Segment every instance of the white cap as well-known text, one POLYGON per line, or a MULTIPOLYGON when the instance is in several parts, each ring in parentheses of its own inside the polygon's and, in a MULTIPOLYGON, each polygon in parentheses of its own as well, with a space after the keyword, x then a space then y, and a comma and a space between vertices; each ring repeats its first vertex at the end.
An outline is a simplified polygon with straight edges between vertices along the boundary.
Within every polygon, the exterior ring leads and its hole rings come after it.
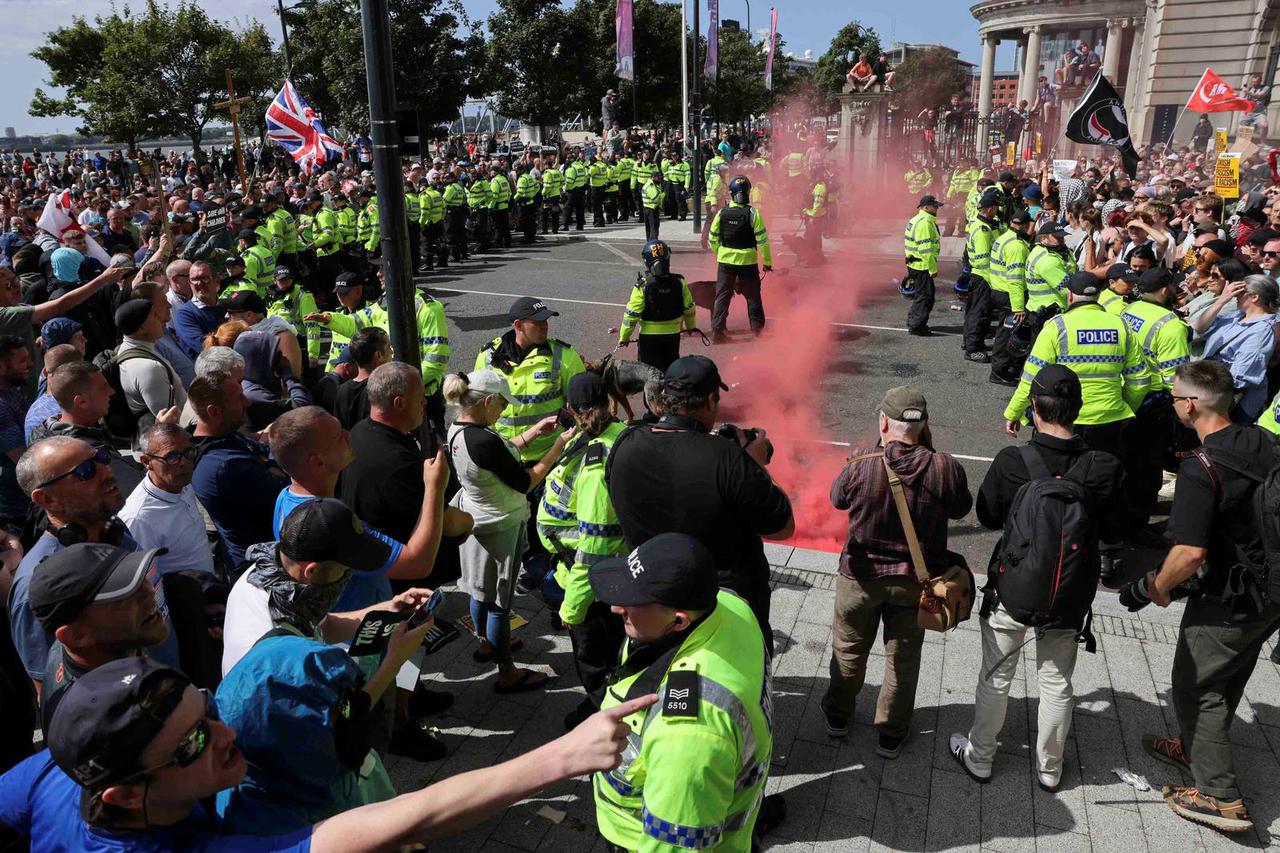
POLYGON ((462 374, 465 378, 470 390, 491 394, 499 394, 511 404, 515 403, 506 378, 501 374, 493 370, 487 369, 462 374))

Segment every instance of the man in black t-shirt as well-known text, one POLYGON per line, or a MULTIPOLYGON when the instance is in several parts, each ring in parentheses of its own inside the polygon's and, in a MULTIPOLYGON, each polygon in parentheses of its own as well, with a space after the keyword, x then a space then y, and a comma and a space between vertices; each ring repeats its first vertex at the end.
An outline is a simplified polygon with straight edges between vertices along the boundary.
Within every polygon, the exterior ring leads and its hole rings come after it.
POLYGON ((675 360, 665 373, 662 396, 666 415, 653 426, 637 426, 620 435, 610 455, 608 473, 610 492, 629 549, 665 532, 683 532, 698 538, 714 555, 722 587, 735 591, 749 603, 761 626, 767 647, 772 651, 772 632, 769 623, 769 571, 761 537, 786 540, 795 530, 789 497, 773 482, 766 468, 771 449, 762 429, 750 442, 740 429, 735 440, 708 433, 716 423, 721 391, 726 391, 714 362, 703 356, 688 356, 675 360))
POLYGON ((1233 381, 1227 368, 1218 362, 1196 361, 1178 367, 1171 394, 1179 421, 1196 432, 1203 446, 1181 463, 1166 535, 1174 544, 1159 570, 1147 574, 1147 588, 1151 601, 1164 608, 1180 585, 1196 576, 1202 592, 1187 599, 1172 669, 1172 697, 1181 737, 1143 736, 1143 746, 1151 755, 1191 773, 1195 787, 1164 786, 1165 801, 1179 816, 1227 832, 1247 831, 1252 825, 1236 781, 1228 730, 1264 643, 1280 625, 1280 604, 1247 594, 1254 567, 1263 565, 1263 548, 1252 504, 1258 481, 1280 461, 1270 435, 1256 427, 1233 424, 1228 414, 1233 401, 1233 381))

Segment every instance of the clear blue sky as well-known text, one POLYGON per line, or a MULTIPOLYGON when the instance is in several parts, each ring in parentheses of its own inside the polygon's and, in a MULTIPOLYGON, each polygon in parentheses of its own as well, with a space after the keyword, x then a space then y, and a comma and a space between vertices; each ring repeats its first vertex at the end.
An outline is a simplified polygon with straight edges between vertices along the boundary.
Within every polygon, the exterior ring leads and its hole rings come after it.
MULTIPOLYGON (((883 41, 942 42, 960 50, 962 58, 977 63, 979 56, 976 21, 969 14, 966 0, 919 0, 894 6, 887 4, 864 4, 855 12, 848 0, 774 0, 779 11, 779 29, 787 41, 787 49, 801 57, 808 48, 818 57, 827 49, 832 35, 853 17, 878 31, 883 41)), ((47 68, 28 54, 43 42, 45 33, 69 22, 74 15, 92 16, 110 13, 111 0, 42 0, 27 7, 40 13, 8 15, 4 38, 0 40, 0 77, 9 81, 5 97, 0 100, 0 127, 13 126, 19 134, 74 131, 75 121, 69 118, 46 119, 31 117, 25 112, 35 88, 43 84, 47 68)), ((230 22, 255 18, 264 21, 273 37, 280 37, 275 0, 217 0, 204 4, 217 18, 230 22)), ((746 0, 722 0, 721 17, 737 19, 746 26, 746 0)), ((751 27, 757 30, 768 26, 769 0, 752 0, 751 27)), ((496 5, 492 0, 462 0, 469 13, 482 22, 496 5)), ((1000 69, 1012 63, 1011 47, 1004 46, 997 63, 1000 69)), ((117 5, 141 7, 141 0, 117 0, 117 5)))

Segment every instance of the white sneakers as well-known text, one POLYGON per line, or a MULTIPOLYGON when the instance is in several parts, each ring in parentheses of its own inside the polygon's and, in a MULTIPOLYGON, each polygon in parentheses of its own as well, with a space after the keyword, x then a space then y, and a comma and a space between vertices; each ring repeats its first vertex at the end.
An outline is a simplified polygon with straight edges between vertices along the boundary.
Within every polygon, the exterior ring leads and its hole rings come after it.
MULTIPOLYGON (((949 740, 949 748, 952 755, 965 772, 973 779, 982 784, 986 784, 991 780, 992 774, 990 765, 983 767, 973 760, 971 744, 966 736, 958 733, 952 735, 949 740)), ((1057 790, 1061 780, 1061 770, 1057 773, 1052 773, 1045 771, 1037 771, 1037 782, 1042 789, 1051 793, 1057 790)))

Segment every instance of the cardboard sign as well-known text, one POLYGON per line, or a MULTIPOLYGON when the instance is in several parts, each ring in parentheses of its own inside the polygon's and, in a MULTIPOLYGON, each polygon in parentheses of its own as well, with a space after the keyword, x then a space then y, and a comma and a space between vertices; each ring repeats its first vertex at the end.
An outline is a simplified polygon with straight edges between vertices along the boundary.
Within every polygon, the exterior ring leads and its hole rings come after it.
POLYGON ((1015 164, 1016 152, 1016 145, 1013 141, 1006 144, 1005 160, 1005 164, 1011 167, 1015 164))
POLYGON ((398 625, 412 615, 412 611, 370 611, 362 620, 350 644, 349 653, 352 657, 380 654, 386 649, 390 636, 398 625))
POLYGON ((1228 140, 1227 130, 1223 128, 1215 129, 1215 152, 1219 155, 1226 151, 1228 140))
POLYGON ((1035 152, 1036 156, 1040 156, 1043 152, 1042 146, 1043 144, 1043 137, 1041 132, 1036 132, 1035 137, 1035 152))
POLYGON ((1239 153, 1227 153, 1219 155, 1215 165, 1214 178, 1214 193, 1225 199, 1239 198, 1239 177, 1240 157, 1239 153))
POLYGON ((1242 159, 1247 159, 1257 152, 1259 146, 1254 142, 1255 134, 1255 128, 1252 126, 1242 126, 1237 129, 1235 139, 1232 146, 1242 159))
POLYGON ((204 227, 206 234, 210 235, 220 233, 226 229, 229 216, 227 207, 223 205, 211 205, 203 209, 204 219, 204 227))
POLYGON ((1052 171, 1055 180, 1059 182, 1071 178, 1077 166, 1077 161, 1069 159, 1055 159, 1052 163, 1052 171))

